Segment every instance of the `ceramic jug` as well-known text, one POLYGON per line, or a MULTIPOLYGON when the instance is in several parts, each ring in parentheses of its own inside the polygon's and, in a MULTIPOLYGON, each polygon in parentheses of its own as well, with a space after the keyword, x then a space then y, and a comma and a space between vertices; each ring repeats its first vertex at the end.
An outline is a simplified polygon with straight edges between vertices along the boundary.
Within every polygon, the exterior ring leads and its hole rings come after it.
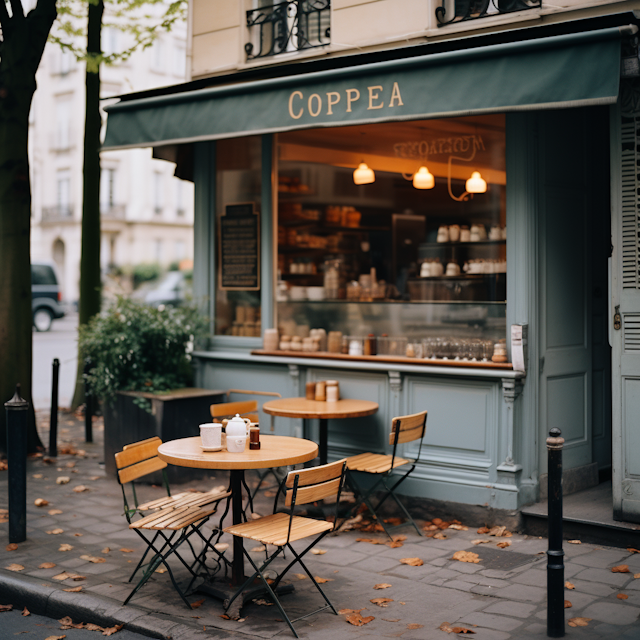
POLYGON ((227 451, 231 453, 240 453, 244 452, 249 433, 250 420, 241 418, 238 413, 236 416, 227 422, 226 429, 226 439, 227 451))

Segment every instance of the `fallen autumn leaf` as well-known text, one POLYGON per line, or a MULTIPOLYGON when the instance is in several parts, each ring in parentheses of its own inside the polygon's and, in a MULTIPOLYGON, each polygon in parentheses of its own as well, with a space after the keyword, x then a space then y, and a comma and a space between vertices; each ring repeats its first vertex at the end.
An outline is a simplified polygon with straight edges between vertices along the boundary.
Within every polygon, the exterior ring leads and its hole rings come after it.
POLYGON ((323 549, 315 548, 311 550, 311 553, 315 555, 321 555, 326 554, 327 550, 323 549))
POLYGON ((70 482, 70 477, 65 476, 61 476, 56 479, 56 484, 62 485, 70 482))
POLYGON ((55 567, 56 565, 55 563, 51 562, 45 562, 40 564, 39 567, 41 569, 50 569, 55 567))
POLYGON ((485 539, 474 539, 476 540, 472 540, 472 544, 477 545, 482 544, 486 544, 491 542, 491 540, 485 539))
POLYGON ((588 626, 588 621, 589 623, 592 619, 590 618, 580 617, 576 617, 568 620, 568 625, 572 627, 584 627, 588 626))
POLYGON ((462 550, 454 553, 451 559, 463 562, 473 563, 476 564, 480 562, 478 554, 462 550))
POLYGON ((11 543, 6 546, 6 550, 9 551, 14 551, 18 549, 18 547, 17 543, 11 543))
POLYGON ((28 611, 27 607, 24 607, 23 611, 22 612, 22 616, 29 616, 30 614, 29 609, 28 611))
POLYGON ((404 558, 400 559, 400 563, 403 564, 411 566, 421 566, 425 563, 420 558, 414 557, 416 558, 404 558))
POLYGON ((564 608, 570 608, 572 607, 572 603, 568 600, 564 600, 564 608))
POLYGON ((374 585, 373 589, 378 590, 389 588, 393 585, 386 583, 381 583, 374 585))
POLYGON ((625 600, 628 599, 629 596, 625 594, 621 593, 618 593, 617 596, 617 598, 621 600, 625 600))
POLYGON ((38 507, 43 507, 48 505, 50 503, 46 500, 41 498, 39 498, 34 501, 34 505, 38 507))
POLYGON ((498 543, 497 544, 496 546, 500 548, 506 548, 512 545, 510 541, 503 541, 498 543))
POLYGON ((566 587, 564 588, 571 590, 575 589, 575 585, 572 583, 568 581, 566 581, 564 586, 566 587))
POLYGON ((58 535, 64 533, 64 530, 60 528, 57 528, 52 530, 46 531, 47 534, 54 535, 58 535))
POLYGON ((9 565, 4 568, 11 571, 18 572, 24 570, 24 566, 19 564, 13 563, 9 565))
POLYGON ((80 558, 86 561, 93 563, 102 563, 106 562, 106 558, 97 557, 89 555, 84 555, 80 556, 80 558))
POLYGON ((64 544, 61 544, 58 550, 59 551, 63 552, 70 551, 74 548, 73 546, 67 543, 62 543, 64 544))
POLYGON ((79 485, 73 488, 73 492, 78 493, 85 492, 89 491, 89 488, 83 485, 79 485))
POLYGON ((323 578, 316 576, 314 576, 315 581, 320 584, 323 584, 330 581, 333 581, 333 579, 329 579, 323 578))
POLYGON ((407 624, 407 629, 416 629, 423 628, 424 626, 424 625, 416 623, 411 623, 407 624))
POLYGON ((63 591, 68 592, 79 592, 83 590, 83 586, 81 584, 80 586, 68 588, 63 589, 63 591))
POLYGON ((10 611, 13 609, 13 605, 12 604, 9 604, 5 605, 0 605, 0 612, 3 612, 10 611))
POLYGON ((364 617, 359 613, 355 613, 346 617, 346 621, 350 624, 354 626, 362 626, 374 620, 375 618, 374 616, 370 616, 364 617))
POLYGON ((388 598, 384 598, 380 597, 382 598, 375 598, 370 600, 371 603, 376 605, 380 607, 387 607, 390 602, 393 602, 393 599, 388 598))
POLYGON ((59 509, 52 509, 48 511, 48 514, 52 516, 54 515, 58 515, 63 513, 63 511, 59 509))
POLYGON ((622 565, 614 566, 611 570, 611 572, 616 573, 630 573, 629 567, 625 564, 620 564, 622 565))
POLYGON ((191 603, 191 605, 190 605, 192 609, 195 609, 200 607, 204 603, 204 599, 202 599, 191 603))

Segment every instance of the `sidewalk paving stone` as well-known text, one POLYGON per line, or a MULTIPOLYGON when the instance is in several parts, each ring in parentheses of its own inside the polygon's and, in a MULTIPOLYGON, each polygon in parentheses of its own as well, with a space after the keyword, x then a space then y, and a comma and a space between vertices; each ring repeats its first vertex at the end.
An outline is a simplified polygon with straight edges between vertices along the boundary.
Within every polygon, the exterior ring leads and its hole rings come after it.
MULTIPOLYGON (((83 421, 71 417, 58 438, 86 451, 86 456, 60 455, 54 467, 35 457, 28 461, 28 540, 12 552, 0 548, 0 603, 11 595, 16 606, 26 604, 31 610, 53 616, 72 615, 76 621, 124 623, 129 630, 172 640, 244 639, 249 640, 291 637, 276 607, 248 603, 242 610, 243 622, 222 619, 223 603, 197 592, 189 597, 189 602, 204 601, 200 607, 189 611, 174 591, 167 574, 155 574, 125 608, 121 604, 134 586, 128 580, 145 547, 135 532, 128 529, 123 513, 120 488, 114 478, 107 478, 100 463, 102 459, 102 432, 100 420, 94 423, 95 444, 82 443, 83 421), (52 580, 65 570, 86 576, 81 582, 52 580), (87 554, 106 558, 103 563, 89 563, 80 557, 87 554), (2 569, 14 562, 26 568, 18 573, 2 569), (70 484, 55 485, 56 476, 70 475, 70 484), (33 505, 34 498, 45 498, 50 504, 39 509, 33 505), (82 483, 90 491, 75 494, 72 489, 82 483), (42 562, 56 562, 53 569, 39 569, 42 562), (82 584, 80 594, 62 591, 82 584), (71 551, 59 552, 61 543, 74 546, 71 551), (65 531, 57 536, 45 533, 59 527, 65 531), (60 509, 62 514, 48 515, 51 509, 60 509)), ((449 636, 438 628, 443 621, 473 629, 476 640, 543 640, 546 636, 546 540, 514 534, 509 548, 498 551, 494 537, 488 545, 474 546, 471 541, 479 537, 476 530, 445 530, 446 540, 421 537, 409 528, 398 531, 408 537, 400 548, 356 542, 356 537, 386 539, 384 534, 352 531, 326 537, 318 546, 328 551, 324 555, 306 556, 311 573, 330 580, 322 586, 336 607, 361 609, 376 619, 361 628, 349 625, 344 618, 325 611, 295 623, 301 638, 312 640, 351 640, 401 637, 405 640, 443 640, 449 636), (454 551, 467 550, 481 553, 491 547, 479 564, 451 561, 454 551), (512 553, 529 555, 530 562, 505 570, 492 567, 492 563, 511 557, 512 553), (417 568, 399 563, 405 557, 420 557, 425 563, 417 568), (394 600, 382 609, 369 601, 380 596, 394 600), (374 590, 374 584, 391 583, 390 589, 374 590), (424 625, 419 629, 407 629, 410 622, 424 625)), ((578 615, 594 618, 588 627, 567 628, 567 637, 582 640, 640 640, 640 581, 627 574, 611 574, 610 567, 625 563, 640 573, 640 557, 624 550, 582 545, 566 545, 566 575, 577 587, 564 595, 574 605, 565 611, 567 619, 578 615), (615 597, 621 590, 631 596, 624 602, 615 597)), ((291 617, 303 615, 321 604, 321 599, 310 580, 293 577, 294 568, 289 578, 297 593, 283 597, 281 602, 291 617)), ((174 487, 174 492, 227 485, 227 474, 218 471, 212 478, 174 487)), ((162 487, 141 486, 138 498, 142 501, 164 496, 162 487)), ((254 510, 265 515, 272 509, 273 499, 260 495, 254 510)), ((174 560, 169 561, 179 579, 187 578, 187 572, 174 560)), ((0 507, 6 507, 6 472, 0 472, 0 485, 4 485, 0 507)), ((284 560, 273 563, 276 570, 285 567, 284 560)), ((6 536, 7 523, 0 523, 0 532, 6 536)), ((220 539, 231 544, 232 538, 225 534, 220 539)), ((293 546, 299 549, 307 545, 304 541, 293 546)))

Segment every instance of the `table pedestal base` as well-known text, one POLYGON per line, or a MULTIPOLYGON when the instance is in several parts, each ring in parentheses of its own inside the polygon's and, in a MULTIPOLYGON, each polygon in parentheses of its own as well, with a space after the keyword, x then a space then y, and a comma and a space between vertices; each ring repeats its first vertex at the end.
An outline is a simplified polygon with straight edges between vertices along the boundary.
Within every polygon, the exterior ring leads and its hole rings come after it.
MULTIPOLYGON (((222 601, 225 606, 237 591, 240 587, 234 587, 227 581, 223 579, 218 579, 204 582, 195 588, 195 591, 207 594, 222 601)), ((248 588, 240 595, 236 598, 231 607, 226 613, 230 618, 239 618, 241 610, 245 603, 257 598, 265 598, 270 599, 269 593, 262 584, 257 584, 248 588)), ((282 584, 277 587, 276 592, 278 596, 290 593, 294 591, 294 584, 282 584)))

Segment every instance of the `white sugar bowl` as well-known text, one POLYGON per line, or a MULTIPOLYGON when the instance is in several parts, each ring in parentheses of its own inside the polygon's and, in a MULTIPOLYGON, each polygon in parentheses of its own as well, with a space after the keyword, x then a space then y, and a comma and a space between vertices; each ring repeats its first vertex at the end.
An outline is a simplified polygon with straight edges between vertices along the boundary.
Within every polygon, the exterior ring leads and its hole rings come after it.
POLYGON ((227 422, 226 429, 226 441, 227 451, 231 453, 242 453, 245 449, 248 436, 249 427, 251 423, 248 419, 244 419, 237 415, 227 422))

